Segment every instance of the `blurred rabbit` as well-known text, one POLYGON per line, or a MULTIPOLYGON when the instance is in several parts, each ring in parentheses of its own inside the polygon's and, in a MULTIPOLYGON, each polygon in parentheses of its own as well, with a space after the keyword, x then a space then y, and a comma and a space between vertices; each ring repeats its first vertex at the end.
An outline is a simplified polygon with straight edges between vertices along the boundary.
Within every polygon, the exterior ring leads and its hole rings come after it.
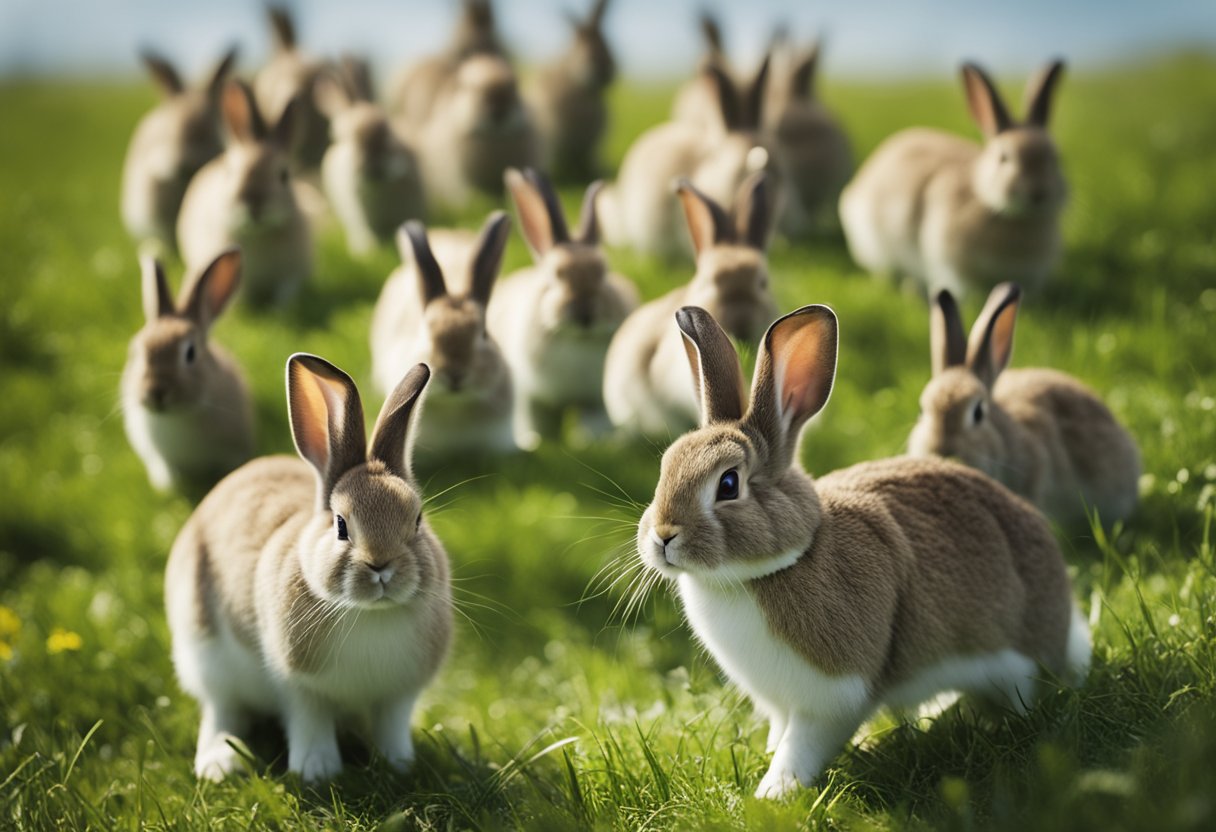
POLYGON ((912 128, 890 137, 873 152, 844 191, 840 201, 840 214, 851 254, 858 264, 874 273, 891 273, 916 279, 932 295, 944 288, 960 296, 973 287, 984 291, 1003 281, 1018 280, 1029 289, 1036 288, 1053 269, 1061 249, 1059 218, 1067 193, 1055 145, 1047 131, 1052 93, 1062 73, 1064 62, 1054 60, 1026 85, 1026 121, 1015 123, 986 73, 975 64, 964 64, 962 71, 969 107, 986 140, 983 147, 957 136, 928 128, 912 128))
POLYGON ((259 108, 268 120, 279 119, 290 101, 297 100, 299 108, 297 134, 290 150, 292 158, 300 172, 314 172, 319 166, 329 141, 329 125, 326 117, 317 106, 313 94, 314 83, 326 67, 326 63, 301 51, 297 45, 295 27, 290 13, 285 6, 267 6, 267 12, 275 37, 275 51, 271 59, 254 77, 253 88, 259 108))
POLYGON ((394 133, 382 108, 374 102, 367 63, 348 56, 343 62, 342 72, 319 76, 315 88, 318 106, 331 122, 332 141, 322 161, 322 183, 326 195, 346 233, 348 248, 355 254, 367 254, 380 244, 390 241, 398 227, 407 219, 421 219, 425 212, 421 175, 414 153, 394 133))
POLYGON ((734 71, 725 52, 720 24, 716 16, 708 10, 702 10, 698 21, 705 44, 705 51, 698 63, 696 74, 679 88, 674 98, 671 116, 673 120, 708 129, 722 129, 722 120, 718 102, 718 90, 708 70, 715 68, 729 78, 733 78, 734 71))
POLYGON ((141 258, 143 304, 146 324, 131 340, 121 383, 124 425, 130 444, 145 464, 151 483, 160 491, 173 487, 202 492, 253 455, 254 421, 249 391, 241 370, 233 358, 210 338, 211 327, 235 294, 241 277, 241 254, 235 249, 220 254, 203 272, 183 285, 180 302, 174 303, 161 263, 148 254, 141 258))
POLYGON ((604 401, 613 425, 663 439, 696 423, 698 405, 688 373, 681 333, 672 323, 675 310, 690 304, 705 308, 730 335, 748 344, 755 342, 779 311, 770 286, 765 252, 773 223, 767 196, 768 175, 760 171, 742 184, 730 215, 722 207, 684 180, 677 189, 696 252, 696 271, 691 281, 638 308, 618 329, 607 351, 604 373, 604 401))
POLYGON ((230 49, 198 88, 186 88, 178 72, 168 60, 149 50, 142 52, 141 57, 166 98, 140 120, 131 139, 124 162, 121 207, 122 218, 128 232, 137 242, 152 241, 167 250, 175 250, 175 228, 183 196, 190 180, 199 169, 223 150, 219 111, 219 101, 224 82, 236 59, 237 49, 230 49))
POLYGON ((612 53, 603 35, 602 19, 609 0, 594 0, 585 20, 570 16, 574 39, 569 48, 554 62, 540 69, 529 98, 545 148, 549 168, 557 178, 584 182, 599 172, 599 147, 608 125, 608 110, 605 98, 607 88, 615 78, 616 69, 612 53))
POLYGON ((486 310, 509 234, 510 220, 502 211, 491 213, 480 233, 439 229, 429 236, 421 222, 405 222, 398 237, 403 263, 388 279, 374 309, 370 330, 374 382, 380 389, 388 391, 407 369, 420 361, 430 365, 434 374, 417 432, 417 454, 433 462, 450 456, 514 450, 512 382, 508 367, 486 324, 486 310))
POLYGON ((508 170, 505 180, 516 206, 522 231, 536 263, 501 280, 488 309, 489 328, 510 366, 515 387, 515 430, 517 443, 524 448, 536 447, 543 433, 559 432, 562 412, 567 407, 577 408, 584 421, 582 427, 594 436, 609 427, 602 396, 605 354, 614 333, 639 301, 637 289, 629 279, 610 270, 600 245, 595 204, 599 181, 586 188, 580 226, 571 237, 557 196, 549 182, 535 170, 508 170))
POLYGON ((780 230, 789 237, 801 237, 812 231, 838 226, 836 207, 840 194, 853 172, 853 161, 849 140, 838 121, 815 96, 814 83, 821 49, 817 42, 802 50, 786 48, 779 51, 784 60, 778 61, 770 79, 763 129, 787 182, 787 198, 781 214, 780 230))
POLYGON ((728 205, 744 180, 757 171, 766 170, 771 175, 764 192, 770 201, 769 216, 778 215, 778 164, 759 134, 769 62, 767 55, 752 82, 740 90, 721 68, 712 65, 704 71, 717 93, 717 107, 724 129, 712 129, 675 121, 660 124, 639 136, 625 154, 616 181, 601 193, 600 212, 606 241, 613 245, 628 245, 647 253, 674 255, 688 250, 688 239, 682 228, 684 223, 678 201, 672 198, 671 183, 684 177, 715 202, 728 205))
POLYGON ((244 296, 256 303, 289 299, 312 272, 313 256, 309 227, 296 201, 287 153, 293 135, 297 102, 291 101, 275 124, 267 128, 246 84, 230 80, 223 93, 222 110, 230 141, 225 152, 200 170, 187 188, 178 222, 178 238, 184 260, 190 269, 199 269, 221 251, 238 244, 244 260, 244 296))

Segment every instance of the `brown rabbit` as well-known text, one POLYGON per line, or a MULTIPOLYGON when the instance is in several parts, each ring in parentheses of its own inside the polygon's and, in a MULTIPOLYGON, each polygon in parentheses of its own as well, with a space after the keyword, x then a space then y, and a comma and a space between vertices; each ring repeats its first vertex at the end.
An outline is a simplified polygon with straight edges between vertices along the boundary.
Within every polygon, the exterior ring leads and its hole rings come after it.
POLYGON ((1073 601, 1064 560, 1047 523, 1035 508, 980 472, 945 460, 901 458, 862 463, 815 480, 797 464, 800 430, 828 401, 835 375, 838 339, 836 316, 827 306, 806 306, 775 321, 760 343, 750 401, 734 346, 712 316, 701 308, 685 307, 676 314, 701 411, 701 427, 680 438, 664 453, 655 497, 639 522, 637 542, 641 561, 674 582, 691 629, 729 677, 770 721, 771 765, 755 792, 758 797, 775 798, 812 783, 873 710, 883 705, 911 707, 949 690, 980 694, 1021 713, 1051 673, 1073 684, 1084 680, 1091 650, 1087 625, 1073 601))
POLYGON ((299 119, 290 152, 299 172, 315 172, 319 167, 329 141, 329 120, 314 101, 314 87, 318 78, 327 68, 326 62, 305 53, 298 47, 294 22, 288 8, 273 5, 266 8, 275 38, 275 50, 271 59, 255 76, 253 87, 259 109, 269 120, 279 120, 290 102, 296 101, 298 111, 295 117, 299 119))
POLYGON ((1141 463, 1136 443, 1094 392, 1072 377, 1050 369, 1006 369, 1010 361, 1020 290, 1015 283, 996 286, 966 339, 956 302, 945 289, 936 296, 931 322, 933 376, 921 396, 921 415, 908 441, 911 454, 948 456, 985 472, 1034 503, 1056 521, 1066 525, 1087 525, 1086 508, 1108 525, 1129 517, 1136 507, 1141 463))

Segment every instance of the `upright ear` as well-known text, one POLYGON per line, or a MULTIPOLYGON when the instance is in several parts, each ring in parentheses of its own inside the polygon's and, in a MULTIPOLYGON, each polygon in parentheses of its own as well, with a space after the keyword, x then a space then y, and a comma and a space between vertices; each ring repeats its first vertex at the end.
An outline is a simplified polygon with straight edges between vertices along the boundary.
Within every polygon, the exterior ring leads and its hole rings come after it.
POLYGON ((610 0, 594 0, 594 1, 586 19, 585 26, 588 30, 595 31, 600 30, 605 12, 610 0))
POLYGON ((801 308, 779 319, 770 326, 761 343, 753 386, 751 407, 746 418, 767 441, 771 450, 769 463, 779 468, 788 465, 792 459, 801 429, 809 419, 821 410, 830 396, 836 371, 838 344, 837 318, 832 309, 823 305, 809 305, 801 308))
POLYGON ((313 96, 318 110, 327 118, 332 120, 352 105, 354 97, 350 88, 334 71, 322 71, 316 78, 313 84, 313 96))
POLYGON ((770 181, 766 172, 762 170, 750 175, 741 185, 735 199, 734 212, 737 239, 762 252, 766 249, 771 228, 770 201, 768 191, 770 181))
POLYGON ((504 211, 495 211, 487 219, 482 228, 476 243, 474 256, 471 266, 472 273, 470 283, 469 295, 483 306, 487 306, 494 283, 498 275, 510 230, 510 218, 504 211))
POLYGON ((218 102, 224 88, 225 83, 235 64, 239 53, 238 46, 232 45, 215 67, 207 81, 206 90, 209 97, 218 102))
POLYGON ((225 86, 222 101, 222 112, 224 121, 231 136, 239 142, 258 142, 265 136, 266 130, 250 89, 246 83, 238 79, 232 79, 225 86))
POLYGON ((516 207, 522 233, 536 259, 542 257, 558 243, 568 240, 564 218, 548 184, 539 174, 530 169, 522 173, 514 168, 508 168, 504 174, 504 182, 516 207))
POLYGON ((145 49, 140 52, 140 57, 154 80, 166 97, 173 97, 183 92, 184 86, 180 76, 172 64, 167 59, 150 49, 145 49))
POLYGON ((297 93, 289 100, 283 109, 269 136, 270 140, 281 149, 288 150, 292 147, 302 108, 301 103, 301 97, 310 93, 306 90, 297 93))
POLYGON ((287 361, 288 410, 294 439, 299 455, 313 466, 318 476, 318 510, 327 510, 334 486, 345 473, 366 460, 366 444, 361 401, 355 384, 347 374, 325 360, 313 355, 296 353, 287 361))
POLYGON ((703 9, 699 16, 699 25, 709 56, 716 59, 724 55, 724 44, 719 23, 715 15, 707 9, 703 9))
POLYGON ((375 424, 371 439, 369 456, 384 463, 390 472, 404 480, 412 482, 412 465, 409 440, 411 417, 431 375, 431 371, 426 364, 420 363, 410 369, 386 399, 375 424))
POLYGON ((1046 129, 1049 119, 1051 106, 1055 88, 1064 71, 1065 63, 1058 59, 1050 63, 1028 82, 1025 92, 1025 124, 1046 129))
POLYGON ((425 226, 417 220, 410 220, 403 224, 398 231, 398 245, 403 255, 408 251, 412 257, 418 276, 422 302, 424 307, 436 299, 446 295, 447 291, 443 275, 430 247, 425 226))
POLYGON ((296 34, 294 24, 289 11, 285 6, 269 5, 267 9, 277 48, 281 51, 288 51, 294 49, 296 45, 296 34))
POLYGON ((814 84, 820 52, 820 42, 816 40, 800 55, 795 64, 789 80, 789 96, 794 99, 812 99, 814 95, 814 84))
POLYGON ((932 374, 936 376, 949 367, 960 366, 965 363, 967 350, 966 337, 956 301, 948 290, 941 290, 935 298, 930 311, 930 329, 932 374))
POLYGON ((698 256, 705 250, 719 242, 730 240, 733 236, 728 218, 724 210, 715 202, 696 188, 687 179, 681 179, 677 184, 676 190, 682 204, 695 252, 698 256))
POLYGON ((162 265, 154 256, 144 254, 140 259, 142 303, 146 320, 150 323, 163 316, 174 314, 175 306, 162 265))
POLYGON ((739 129, 743 126, 743 120, 744 116, 740 105, 738 92, 733 81, 724 68, 717 63, 710 63, 702 71, 713 86, 717 98, 721 119, 727 130, 731 131, 739 129))
POLYGON ((742 103, 743 111, 742 115, 743 119, 742 127, 749 129, 754 129, 760 126, 763 115, 763 108, 771 60, 771 53, 766 51, 761 63, 744 96, 742 103))
POLYGON ((341 68, 355 99, 370 102, 374 101, 374 87, 372 81, 370 68, 367 59, 346 53, 341 60, 341 68))
POLYGON ((600 238, 597 205, 598 196, 604 184, 603 180, 596 180, 589 185, 585 192, 580 212, 580 223, 574 236, 575 240, 585 245, 594 246, 599 244, 600 238))
POLYGON ((1014 329, 1021 291, 1016 283, 1003 283, 993 289, 984 307, 972 328, 968 344, 967 365, 990 389, 1000 374, 1008 365, 1012 352, 1014 329))
POLYGON ((1012 126, 1012 120, 1004 103, 988 75, 978 65, 969 62, 962 65, 962 75, 969 108, 973 118, 981 129, 985 137, 992 137, 1012 126))
POLYGON ((744 380, 738 355, 728 336, 709 312, 699 307, 687 306, 676 311, 676 322, 681 332, 690 367, 695 395, 699 402, 702 426, 721 421, 736 421, 741 419, 746 405, 744 380))
POLYGON ((235 295, 240 283, 242 262, 240 249, 234 248, 221 253, 188 288, 185 293, 184 313, 198 324, 203 330, 207 330, 226 307, 235 295))

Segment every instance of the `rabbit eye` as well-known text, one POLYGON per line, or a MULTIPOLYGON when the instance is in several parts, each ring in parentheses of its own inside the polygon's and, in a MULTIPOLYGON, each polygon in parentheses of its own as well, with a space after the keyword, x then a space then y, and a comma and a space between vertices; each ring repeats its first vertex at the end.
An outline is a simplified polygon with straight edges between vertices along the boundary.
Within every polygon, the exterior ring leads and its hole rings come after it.
POLYGON ((195 361, 196 355, 195 345, 191 342, 186 345, 183 358, 186 364, 191 364, 195 361))
POLYGON ((719 480, 716 499, 719 501, 738 499, 740 491, 740 478, 737 470, 731 469, 724 473, 719 480))
POLYGON ((346 521, 341 515, 335 515, 335 523, 337 539, 340 541, 348 541, 349 539, 348 531, 346 521))
POLYGON ((983 420, 984 414, 983 400, 976 402, 972 412, 972 424, 977 425, 983 420))

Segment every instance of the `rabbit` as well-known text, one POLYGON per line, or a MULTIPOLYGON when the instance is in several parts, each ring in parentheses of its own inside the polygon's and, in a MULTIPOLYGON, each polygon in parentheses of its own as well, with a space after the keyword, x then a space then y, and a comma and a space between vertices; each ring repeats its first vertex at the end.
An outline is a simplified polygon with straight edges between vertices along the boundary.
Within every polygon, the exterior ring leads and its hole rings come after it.
POLYGON ((685 180, 677 189, 696 252, 696 271, 691 281, 636 309, 615 333, 605 359, 603 396, 608 415, 616 427, 650 436, 667 437, 696 423, 697 407, 681 357, 685 346, 677 330, 669 324, 671 314, 684 305, 694 304, 707 308, 732 336, 751 344, 762 335, 765 324, 779 313, 770 284, 765 252, 772 224, 767 193, 769 176, 762 172, 750 176, 739 189, 732 215, 685 180))
POLYGON ((240 766, 240 757, 229 741, 241 737, 253 715, 280 717, 286 732, 288 769, 309 783, 331 778, 342 770, 335 723, 349 719, 368 722, 375 747, 395 769, 407 770, 415 759, 409 724, 417 699, 445 659, 452 633, 452 604, 448 558, 423 515, 423 501, 410 467, 409 424, 431 373, 424 364, 412 368, 391 391, 367 443, 360 395, 349 375, 320 358, 297 352, 287 362, 288 413, 299 457, 271 456, 255 459, 223 479, 200 503, 173 543, 165 575, 165 598, 174 665, 182 688, 200 702, 201 720, 194 766, 197 777, 219 781, 240 766))
POLYGON ((707 10, 701 10, 698 22, 705 45, 705 50, 699 62, 695 76, 680 87, 674 96, 671 116, 672 120, 705 129, 718 130, 722 128, 722 120, 718 105, 718 93, 713 80, 707 73, 712 68, 716 68, 729 78, 733 76, 733 69, 725 51, 720 23, 715 15, 707 10))
POLYGON ((290 152, 298 173, 315 172, 319 167, 329 141, 330 128, 327 117, 316 104, 313 91, 317 79, 327 68, 327 62, 308 55, 298 47, 295 28, 290 12, 285 6, 267 6, 267 11, 275 39, 275 50, 270 60, 254 77, 253 88, 258 107, 268 120, 279 119, 290 101, 297 101, 299 123, 290 152))
POLYGON ((221 253, 203 272, 183 286, 180 303, 174 303, 162 265, 149 254, 141 258, 143 308, 147 322, 131 340, 121 382, 121 397, 125 431, 131 445, 144 464, 153 487, 163 491, 174 487, 202 493, 220 478, 252 457, 254 446, 254 417, 249 389, 237 361, 210 338, 211 327, 233 297, 241 279, 241 255, 237 249, 221 253))
POLYGON ((178 238, 185 263, 195 269, 227 247, 239 245, 243 253, 244 295, 257 304, 290 299, 312 272, 313 256, 310 229, 297 200, 287 154, 294 128, 295 101, 289 104, 275 125, 267 128, 247 86, 241 81, 229 81, 222 98, 222 112, 230 138, 226 151, 201 169, 187 188, 178 222, 178 238))
POLYGON ((476 191, 496 196, 502 192, 504 172, 509 167, 529 167, 538 164, 540 152, 539 142, 532 116, 520 96, 515 71, 506 59, 496 55, 478 54, 464 60, 445 84, 428 119, 417 127, 398 121, 399 129, 415 145, 421 164, 427 193, 437 204, 456 209, 464 207, 476 191))
POLYGON ((189 181, 201 167, 222 152, 223 146, 219 114, 219 101, 224 83, 237 57, 236 47, 229 50, 199 88, 187 88, 173 65, 166 59, 151 51, 144 51, 141 57, 165 96, 164 100, 140 120, 128 146, 122 177, 121 215, 128 233, 138 243, 151 242, 157 250, 173 252, 176 248, 175 227, 183 196, 189 181))
POLYGON ((836 208, 842 190, 852 176, 853 160, 849 139, 837 119, 815 96, 814 81, 820 53, 818 42, 803 50, 784 50, 786 60, 780 63, 770 79, 763 131, 786 178, 788 198, 781 215, 780 231, 787 237, 804 237, 815 231, 830 230, 838 224, 836 208))
POLYGON ((1108 526, 1130 516, 1137 505, 1141 460, 1136 443, 1095 393, 1071 376, 1046 368, 1006 370, 1012 354, 1014 328, 1021 292, 1016 284, 998 284, 966 339, 956 301, 946 289, 939 292, 932 307, 931 342, 933 376, 920 397, 921 415, 908 440, 911 454, 949 456, 986 473, 1034 504, 1060 525, 1088 527, 1087 508, 1108 526))
POLYGON ((988 290, 1001 281, 1020 280, 1029 291, 1038 287, 1053 269, 1061 249, 1059 218, 1068 193, 1055 145, 1047 130, 1052 95, 1065 66, 1058 60, 1047 65, 1026 87, 1026 121, 1014 122, 987 74, 975 64, 964 64, 962 73, 970 110, 986 139, 983 147, 957 136, 925 128, 912 128, 893 135, 875 150, 840 196, 840 216, 850 251, 857 264, 874 273, 891 273, 908 278, 926 289, 930 298, 943 288, 960 297, 970 289, 988 290))
POLYGON ((713 65, 706 70, 718 94, 718 108, 729 129, 716 131, 676 121, 661 124, 641 134, 625 154, 615 183, 602 190, 599 208, 606 241, 612 245, 628 245, 646 253, 674 256, 688 250, 688 240, 679 228, 683 223, 678 202, 672 198, 669 182, 684 177, 715 201, 727 204, 749 174, 766 169, 775 180, 767 191, 774 204, 771 211, 779 213, 777 180, 781 175, 774 158, 757 131, 762 117, 763 96, 769 64, 767 56, 750 86, 741 95, 725 72, 713 65))
POLYGON ((441 53, 426 57, 408 67, 395 78, 388 97, 390 114, 409 129, 429 119, 434 104, 462 61, 474 55, 487 54, 507 59, 509 56, 498 35, 492 4, 487 0, 462 0, 461 13, 450 43, 441 53))
POLYGON ((315 88, 318 106, 331 122, 332 141, 322 161, 322 183, 326 195, 345 231, 348 247, 356 255, 369 254, 380 244, 391 241, 396 230, 406 219, 422 219, 426 211, 420 171, 413 151, 396 136, 382 108, 374 102, 366 62, 348 57, 344 62, 342 76, 324 75, 318 78, 315 88))
POLYGON ((643 564, 673 582, 689 626, 728 677, 769 720, 770 767, 755 790, 759 798, 778 798, 812 782, 877 706, 911 708, 947 691, 978 694, 1020 713, 1036 698, 1046 674, 1078 686, 1086 677, 1092 649, 1087 624, 1074 601, 1064 559, 1047 522, 1034 507, 979 471, 946 460, 905 457, 864 462, 814 480, 798 463, 800 431, 829 399, 837 365, 837 318, 829 307, 811 304, 774 321, 760 343, 749 403, 739 358, 725 333, 707 310, 686 306, 675 313, 700 405, 700 427, 677 439, 664 453, 655 495, 638 524, 637 547, 643 564))
POLYGON ((421 360, 433 367, 436 379, 428 393, 426 409, 417 426, 417 453, 427 463, 453 456, 515 451, 513 427, 513 386, 509 368, 496 341, 486 329, 486 310, 509 235, 510 219, 499 210, 488 217, 479 234, 439 230, 429 237, 423 225, 413 220, 404 224, 397 238, 404 264, 389 277, 373 311, 370 335, 374 382, 387 390, 404 369, 421 360))
POLYGON ((508 169, 505 182, 513 198, 523 233, 536 263, 501 280, 488 307, 489 333, 499 344, 511 371, 515 389, 515 442, 525 450, 537 446, 542 434, 559 432, 562 410, 572 406, 579 409, 586 433, 593 437, 610 427, 603 403, 604 358, 614 333, 639 303, 638 291, 630 279, 611 270, 600 246, 595 201, 601 182, 592 183, 586 190, 579 229, 571 237, 558 198, 549 182, 538 171, 508 169))
POLYGON ((602 20, 609 0, 594 0, 585 20, 570 16, 574 37, 567 51, 552 63, 540 68, 528 98, 540 133, 544 140, 547 166, 557 179, 585 182, 600 171, 599 149, 608 126, 607 89, 615 79, 616 69, 612 52, 602 32, 602 20))

